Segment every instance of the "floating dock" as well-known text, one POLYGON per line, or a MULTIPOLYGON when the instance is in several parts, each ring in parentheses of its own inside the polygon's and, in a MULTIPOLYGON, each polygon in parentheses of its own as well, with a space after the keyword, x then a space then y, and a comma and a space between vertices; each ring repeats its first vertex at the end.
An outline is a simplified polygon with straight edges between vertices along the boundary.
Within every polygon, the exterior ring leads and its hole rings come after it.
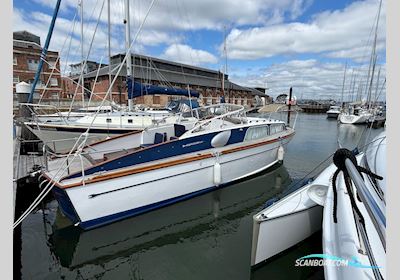
POLYGON ((330 105, 328 104, 298 104, 298 105, 302 110, 303 112, 308 113, 326 113, 329 109, 330 105))

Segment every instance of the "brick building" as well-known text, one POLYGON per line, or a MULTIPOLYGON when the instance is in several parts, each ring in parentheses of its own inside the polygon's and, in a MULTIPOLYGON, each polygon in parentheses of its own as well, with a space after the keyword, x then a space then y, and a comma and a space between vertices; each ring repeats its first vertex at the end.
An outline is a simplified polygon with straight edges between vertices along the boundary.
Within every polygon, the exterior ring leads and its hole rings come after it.
MULTIPOLYGON (((136 81, 143 83, 171 87, 195 90, 200 93, 199 103, 205 105, 219 103, 222 96, 225 96, 225 102, 230 103, 239 104, 249 107, 255 106, 256 100, 256 96, 263 96, 266 94, 255 89, 241 86, 229 81, 228 75, 225 75, 224 88, 224 92, 222 89, 222 76, 221 72, 200 67, 188 65, 147 56, 135 54, 131 57, 134 62, 133 72, 136 81)), ((94 70, 84 75, 85 87, 93 89, 96 96, 91 99, 102 98, 108 90, 109 84, 109 69, 111 69, 112 79, 115 77, 118 67, 123 60, 125 54, 118 54, 111 58, 111 65, 94 70)), ((126 68, 124 65, 112 89, 112 97, 115 102, 126 104, 127 96, 127 92, 125 84, 126 76, 126 68)), ((168 101, 178 98, 173 96, 159 95, 145 95, 135 98, 134 104, 144 104, 155 107, 164 107, 168 101)), ((71 84, 67 93, 69 96, 75 92, 75 85, 71 84)), ((79 96, 82 90, 77 90, 79 96)), ((73 79, 78 81, 78 76, 73 79)))
MULTIPOLYGON (((39 64, 42 48, 40 44, 40 37, 26 31, 13 32, 13 93, 15 93, 15 85, 18 83, 23 81, 29 83, 33 83, 36 72, 39 64)), ((59 61, 56 63, 58 56, 58 52, 48 50, 46 59, 50 65, 44 62, 40 77, 40 79, 37 84, 34 98, 39 98, 40 95, 44 93, 44 98, 59 98, 61 91, 61 84, 60 65, 59 61), (47 90, 44 88, 48 82, 47 90)))

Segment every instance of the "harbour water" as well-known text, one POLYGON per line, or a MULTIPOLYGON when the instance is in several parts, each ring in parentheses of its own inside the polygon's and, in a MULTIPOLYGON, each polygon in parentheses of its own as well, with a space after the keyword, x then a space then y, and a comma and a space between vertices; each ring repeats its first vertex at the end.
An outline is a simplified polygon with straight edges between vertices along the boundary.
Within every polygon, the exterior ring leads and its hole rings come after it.
POLYGON ((58 209, 57 202, 50 198, 39 210, 32 214, 22 223, 20 233, 16 230, 14 246, 14 278, 33 279, 190 279, 323 279, 323 270, 309 267, 299 268, 294 266, 295 260, 305 255, 322 252, 321 241, 321 232, 316 234, 304 242, 269 261, 256 269, 250 268, 252 228, 252 216, 263 208, 267 201, 281 196, 300 186, 301 182, 310 178, 332 161, 328 160, 312 173, 307 174, 331 155, 340 146, 352 149, 377 135, 384 128, 368 130, 365 125, 339 125, 336 120, 327 119, 325 114, 307 114, 303 113, 298 116, 296 123, 296 134, 286 150, 284 163, 254 177, 219 190, 154 211, 100 228, 88 231, 83 231, 71 225, 58 209))

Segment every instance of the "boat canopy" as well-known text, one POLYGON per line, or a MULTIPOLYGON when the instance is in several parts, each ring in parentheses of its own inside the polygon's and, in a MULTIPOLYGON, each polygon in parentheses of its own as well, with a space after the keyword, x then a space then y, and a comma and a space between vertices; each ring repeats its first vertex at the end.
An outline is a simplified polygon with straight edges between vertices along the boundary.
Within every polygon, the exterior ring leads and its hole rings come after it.
POLYGON ((153 95, 157 94, 174 95, 191 97, 195 97, 198 98, 200 94, 196 91, 190 90, 190 93, 189 91, 185 89, 181 89, 171 88, 159 86, 144 84, 138 82, 134 82, 132 86, 132 79, 127 79, 128 94, 128 98, 132 98, 139 97, 145 95, 153 95))

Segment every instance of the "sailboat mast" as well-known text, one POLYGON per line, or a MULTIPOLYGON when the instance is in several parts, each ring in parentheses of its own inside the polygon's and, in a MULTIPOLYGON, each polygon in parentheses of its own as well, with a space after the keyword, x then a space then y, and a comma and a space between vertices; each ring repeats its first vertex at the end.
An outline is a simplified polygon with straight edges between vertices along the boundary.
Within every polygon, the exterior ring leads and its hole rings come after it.
POLYGON ((376 85, 376 87, 374 99, 374 106, 376 105, 375 102, 376 103, 378 95, 378 89, 380 77, 380 74, 381 68, 379 68, 378 73, 376 85))
POLYGON ((83 34, 84 36, 83 29, 83 0, 81 0, 80 3, 80 11, 81 29, 81 64, 82 72, 81 70, 82 76, 81 82, 82 96, 82 107, 85 107, 84 100, 84 75, 85 73, 83 68, 84 66, 84 41, 83 34))
MULTIPOLYGON (((107 1, 108 9, 108 15, 107 13, 108 19, 108 51, 109 65, 108 69, 109 75, 109 86, 111 86, 112 79, 111 72, 111 25, 110 6, 110 0, 107 1)), ((111 112, 113 111, 112 106, 112 100, 113 102, 112 95, 112 90, 111 88, 110 95, 110 106, 111 112)))
MULTIPOLYGON (((125 21, 124 19, 125 27, 125 43, 127 60, 126 61, 126 71, 127 69, 126 75, 127 73, 126 79, 127 83, 130 79, 132 82, 132 87, 134 84, 134 79, 132 76, 132 61, 130 47, 131 40, 130 35, 130 14, 129 16, 130 11, 129 4, 129 0, 125 0, 125 21)), ((133 101, 132 97, 128 91, 128 109, 129 111, 133 111, 133 101)))
POLYGON ((346 62, 344 71, 343 82, 342 87, 341 102, 341 106, 343 110, 344 105, 343 94, 344 96, 344 91, 345 79, 347 66, 347 62, 346 62))
POLYGON ((376 64, 377 57, 376 54, 373 60, 372 72, 370 82, 368 93, 367 99, 368 105, 368 109, 370 109, 371 108, 372 88, 373 83, 374 75, 376 64))
MULTIPOLYGON (((374 40, 371 55, 370 59, 370 63, 368 73, 367 80, 366 91, 365 92, 369 95, 371 91, 371 88, 367 86, 370 78, 371 67, 374 66, 376 59, 376 52, 377 34, 380 16, 382 1, 383 0, 381 0, 379 6, 376 24, 375 29, 374 40)), ((372 82, 371 80, 371 84, 372 86, 372 82)))

